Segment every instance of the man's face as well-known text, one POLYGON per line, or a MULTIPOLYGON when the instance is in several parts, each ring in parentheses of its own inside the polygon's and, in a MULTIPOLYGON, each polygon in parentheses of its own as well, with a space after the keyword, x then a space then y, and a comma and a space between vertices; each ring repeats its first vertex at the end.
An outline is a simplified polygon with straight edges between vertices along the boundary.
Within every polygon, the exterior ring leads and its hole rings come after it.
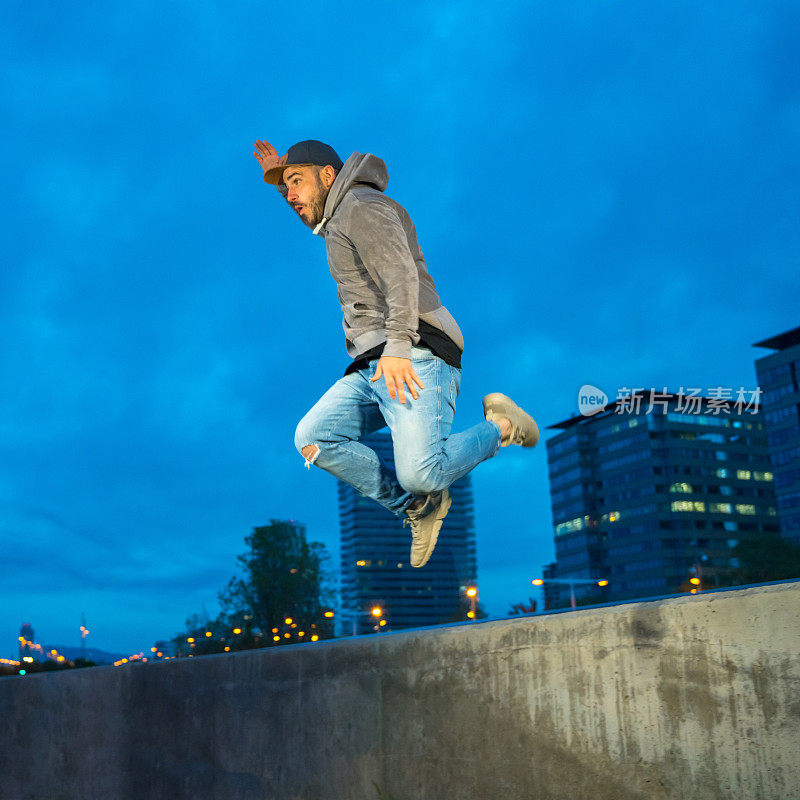
POLYGON ((330 186, 327 182, 327 175, 321 168, 312 166, 293 166, 286 169, 283 175, 283 181, 287 188, 286 201, 293 208, 305 225, 312 229, 322 221, 324 206, 330 186))

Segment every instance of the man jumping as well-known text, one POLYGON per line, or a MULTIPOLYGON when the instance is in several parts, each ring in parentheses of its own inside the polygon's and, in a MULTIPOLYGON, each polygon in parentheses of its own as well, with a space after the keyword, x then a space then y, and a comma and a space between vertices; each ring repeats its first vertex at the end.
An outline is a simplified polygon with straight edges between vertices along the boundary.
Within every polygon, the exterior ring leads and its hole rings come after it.
POLYGON ((294 144, 283 157, 266 141, 256 141, 254 155, 263 170, 263 181, 276 185, 303 223, 325 239, 330 272, 337 284, 348 354, 354 359, 343 375, 298 423, 294 444, 306 460, 339 478, 402 518, 412 527, 411 566, 421 567, 429 560, 451 502, 448 486, 483 461, 497 454, 500 447, 515 444, 533 448, 540 435, 535 421, 504 394, 492 393, 483 398, 484 421, 461 433, 450 434, 461 377, 462 334, 454 318, 441 303, 418 243, 415 229, 406 210, 383 193, 388 183, 387 165, 374 155, 355 152, 343 163, 332 147, 312 139, 294 144), (394 471, 359 439, 387 425, 391 430, 395 460, 394 471))

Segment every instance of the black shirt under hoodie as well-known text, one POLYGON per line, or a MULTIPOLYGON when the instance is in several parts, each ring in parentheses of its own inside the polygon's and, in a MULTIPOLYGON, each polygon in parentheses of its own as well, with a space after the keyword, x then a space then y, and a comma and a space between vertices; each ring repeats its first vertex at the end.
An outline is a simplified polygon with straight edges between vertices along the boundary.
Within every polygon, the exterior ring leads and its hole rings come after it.
MULTIPOLYGON (((414 346, 427 348, 449 365, 461 369, 461 352, 454 342, 441 330, 427 323, 423 320, 419 320, 418 326, 419 342, 414 346)), ((381 357, 385 344, 384 342, 359 356, 348 366, 344 374, 346 375, 368 366, 369 361, 381 357)))

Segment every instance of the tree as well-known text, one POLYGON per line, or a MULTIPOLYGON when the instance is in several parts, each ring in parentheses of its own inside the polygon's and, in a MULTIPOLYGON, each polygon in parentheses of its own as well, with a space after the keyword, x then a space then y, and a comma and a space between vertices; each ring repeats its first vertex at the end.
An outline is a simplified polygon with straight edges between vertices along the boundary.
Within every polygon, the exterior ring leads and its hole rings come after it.
POLYGON ((739 562, 739 566, 733 569, 730 578, 732 585, 766 582, 800 577, 800 546, 792 544, 778 533, 766 532, 741 541, 732 549, 732 554, 739 562))
POLYGON ((328 557, 323 543, 306 541, 305 525, 272 519, 269 525, 254 528, 244 543, 250 548, 236 559, 242 568, 242 576, 231 578, 226 588, 218 594, 222 612, 217 622, 226 624, 228 629, 238 628, 242 630, 235 641, 235 649, 250 646, 265 646, 309 640, 315 635, 321 638, 330 638, 333 633, 332 619, 324 614, 330 609, 331 593, 325 567, 328 557))
POLYGON ((512 604, 508 613, 510 616, 514 615, 535 613, 537 610, 537 601, 532 598, 528 598, 528 606, 523 602, 512 604))

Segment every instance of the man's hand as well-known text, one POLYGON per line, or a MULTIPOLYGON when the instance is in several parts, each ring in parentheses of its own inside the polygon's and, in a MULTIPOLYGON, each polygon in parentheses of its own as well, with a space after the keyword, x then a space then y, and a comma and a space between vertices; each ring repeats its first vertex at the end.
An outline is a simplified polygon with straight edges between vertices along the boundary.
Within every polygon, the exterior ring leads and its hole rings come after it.
POLYGON ((418 399, 418 394, 412 382, 416 382, 420 389, 425 388, 413 369, 411 359, 395 357, 381 357, 378 363, 375 375, 369 382, 373 382, 384 376, 390 397, 394 399, 398 396, 401 403, 405 404, 406 400, 404 388, 405 383, 414 399, 418 399))
POLYGON ((264 172, 274 167, 284 164, 286 156, 279 156, 275 148, 267 142, 262 140, 257 140, 254 145, 255 149, 253 154, 264 172))

